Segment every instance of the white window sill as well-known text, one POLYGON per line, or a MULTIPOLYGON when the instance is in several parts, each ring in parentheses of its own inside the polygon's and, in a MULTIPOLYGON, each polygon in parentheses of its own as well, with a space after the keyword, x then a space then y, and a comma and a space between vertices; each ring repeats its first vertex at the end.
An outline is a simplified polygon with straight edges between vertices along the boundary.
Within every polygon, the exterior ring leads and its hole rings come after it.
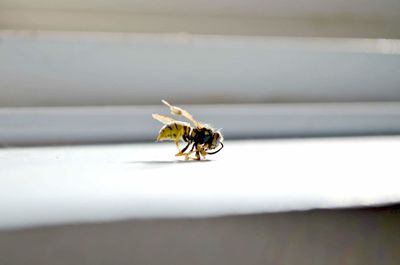
POLYGON ((174 144, 145 144, 4 149, 0 151, 0 225, 2 229, 52 224, 114 220, 133 218, 213 216, 236 214, 343 207, 375 205, 400 201, 398 166, 399 137, 371 137, 367 138, 250 141, 227 141, 223 150, 208 161, 200 162, 181 162, 174 158, 174 144))

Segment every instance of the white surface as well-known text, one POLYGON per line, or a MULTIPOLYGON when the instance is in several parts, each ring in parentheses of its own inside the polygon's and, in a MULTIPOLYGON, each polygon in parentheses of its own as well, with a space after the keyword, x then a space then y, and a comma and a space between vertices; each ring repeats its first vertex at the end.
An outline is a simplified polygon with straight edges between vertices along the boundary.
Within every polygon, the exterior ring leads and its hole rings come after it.
POLYGON ((60 147, 17 149, 0 149, 0 228, 7 228, 37 225, 89 221, 112 220, 130 218, 182 216, 208 216, 243 213, 252 213, 334 207, 370 205, 400 201, 400 182, 398 164, 399 137, 369 138, 225 142, 225 148, 210 161, 198 162, 178 162, 173 156, 175 150, 173 144, 160 144, 60 147))
POLYGON ((20 31, 0 31, 0 107, 43 106, 64 106, 158 104, 161 98, 171 98, 174 103, 226 103, 307 102, 400 101, 400 41, 379 39, 344 39, 286 38, 176 34, 79 33, 20 31))
MULTIPOLYGON (((243 104, 189 105, 181 106, 188 110, 199 120, 208 123, 217 128, 223 128, 225 139, 242 138, 325 136, 352 135, 377 135, 400 134, 400 103, 390 102, 364 103, 276 104, 243 104)), ((72 107, 22 108, 0 108, 0 146, 51 144, 128 142, 133 141, 154 141, 161 125, 158 121, 151 118, 152 113, 170 114, 167 108, 161 104, 150 106, 72 107)))

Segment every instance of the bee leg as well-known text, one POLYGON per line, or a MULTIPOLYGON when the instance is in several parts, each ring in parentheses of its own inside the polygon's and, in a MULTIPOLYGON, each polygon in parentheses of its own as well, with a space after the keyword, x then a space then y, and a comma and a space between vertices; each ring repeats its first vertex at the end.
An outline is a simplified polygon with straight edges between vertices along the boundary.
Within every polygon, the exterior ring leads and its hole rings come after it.
POLYGON ((196 145, 196 160, 201 160, 200 151, 201 153, 201 147, 198 146, 200 145, 196 145))
POLYGON ((190 145, 192 143, 189 143, 181 150, 180 151, 178 147, 179 152, 174 156, 178 156, 187 155, 184 153, 190 145))
POLYGON ((178 153, 174 156, 178 156, 183 155, 181 154, 185 151, 182 152, 180 149, 179 145, 179 141, 181 137, 181 133, 176 134, 178 135, 174 135, 175 137, 175 143, 177 147, 178 151, 178 153))
POLYGON ((196 145, 194 143, 190 151, 186 154, 185 155, 185 160, 189 160, 191 158, 190 155, 196 151, 192 150, 194 149, 196 145))
POLYGON ((207 154, 206 149, 205 150, 204 146, 199 145, 198 147, 197 145, 197 151, 198 155, 197 153, 196 155, 199 161, 201 158, 201 157, 205 158, 207 154))
POLYGON ((202 155, 204 159, 205 158, 207 154, 207 153, 203 147, 200 151, 201 157, 202 155))
POLYGON ((181 153, 180 147, 179 146, 178 141, 175 141, 176 147, 177 145, 178 153, 181 153))

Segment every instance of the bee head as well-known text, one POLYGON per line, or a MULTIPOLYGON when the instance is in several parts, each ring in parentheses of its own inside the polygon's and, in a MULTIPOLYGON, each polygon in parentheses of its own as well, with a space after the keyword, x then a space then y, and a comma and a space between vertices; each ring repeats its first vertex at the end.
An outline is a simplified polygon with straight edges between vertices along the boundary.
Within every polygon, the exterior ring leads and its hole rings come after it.
POLYGON ((211 143, 209 149, 212 150, 218 147, 223 140, 223 137, 221 132, 219 131, 215 131, 217 132, 214 132, 211 143))

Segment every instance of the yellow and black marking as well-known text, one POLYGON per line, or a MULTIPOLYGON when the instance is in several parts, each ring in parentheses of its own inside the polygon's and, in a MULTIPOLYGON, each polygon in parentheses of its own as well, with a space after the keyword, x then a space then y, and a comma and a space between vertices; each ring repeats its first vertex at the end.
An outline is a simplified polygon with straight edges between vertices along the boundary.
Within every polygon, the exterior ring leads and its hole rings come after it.
POLYGON ((181 152, 178 143, 181 138, 182 137, 184 141, 188 141, 187 135, 190 135, 191 129, 190 125, 186 123, 177 121, 175 122, 164 125, 161 129, 157 138, 157 141, 171 140, 174 141, 179 151, 177 155, 181 152))
POLYGON ((180 137, 186 136, 191 134, 190 133, 191 129, 189 125, 183 122, 172 122, 174 123, 167 124, 162 127, 160 131, 158 136, 157 141, 170 140, 179 141, 180 137))

